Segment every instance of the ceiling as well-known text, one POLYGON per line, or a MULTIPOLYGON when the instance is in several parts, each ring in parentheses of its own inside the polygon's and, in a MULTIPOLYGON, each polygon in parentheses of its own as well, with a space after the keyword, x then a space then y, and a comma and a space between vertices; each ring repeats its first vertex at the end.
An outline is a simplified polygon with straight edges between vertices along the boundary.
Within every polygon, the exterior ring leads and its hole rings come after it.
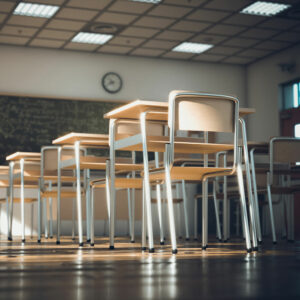
POLYGON ((292 8, 278 17, 266 17, 240 14, 239 11, 254 1, 244 0, 164 0, 158 4, 143 3, 126 0, 23 0, 27 2, 59 5, 60 9, 51 19, 11 15, 19 0, 0 0, 0 44, 60 49, 135 56, 175 59, 247 65, 282 50, 293 46, 300 42, 300 0, 273 0, 277 2, 292 4, 292 8), (80 31, 90 30, 91 26, 98 23, 113 24, 118 28, 114 38, 104 45, 83 44, 71 42, 72 38, 80 31), (184 41, 205 43, 215 45, 211 49, 199 55, 170 51, 177 45, 184 41))

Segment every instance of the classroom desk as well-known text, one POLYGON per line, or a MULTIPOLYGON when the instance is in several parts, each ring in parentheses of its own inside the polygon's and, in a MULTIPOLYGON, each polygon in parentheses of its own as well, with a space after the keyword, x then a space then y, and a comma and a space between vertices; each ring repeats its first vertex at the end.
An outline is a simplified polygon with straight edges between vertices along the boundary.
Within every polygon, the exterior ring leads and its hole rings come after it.
MULTIPOLYGON (((24 208, 25 200, 25 180, 30 178, 30 174, 24 174, 24 169, 25 161, 39 166, 41 155, 40 153, 28 152, 16 152, 6 157, 6 159, 9 163, 9 181, 10 197, 9 220, 8 239, 12 241, 12 228, 13 210, 14 188, 14 179, 20 178, 20 190, 21 212, 22 238, 22 242, 25 243, 25 206, 24 208), (19 164, 20 172, 15 173, 14 168, 16 164, 19 164)), ((37 185, 37 182, 35 178, 34 182, 35 180, 37 185)))
MULTIPOLYGON (((165 152, 165 145, 168 141, 168 138, 162 137, 146 137, 146 120, 149 121, 166 123, 168 119, 168 102, 161 102, 137 100, 117 108, 105 114, 104 117, 110 120, 109 130, 110 158, 111 199, 110 208, 111 212, 115 210, 115 191, 114 187, 115 173, 115 151, 120 150, 143 151, 143 152, 145 187, 145 201, 147 217, 148 238, 149 246, 149 251, 153 253, 154 249, 152 226, 151 203, 150 194, 150 185, 146 184, 149 180, 148 151, 159 152, 165 152), (127 137, 123 139, 116 139, 116 125, 124 120, 140 120, 141 132, 133 136, 127 137)), ((204 143, 195 142, 192 146, 199 153, 207 154, 211 152, 204 143)), ((249 114, 255 113, 255 109, 249 108, 239 108, 240 116, 242 125, 243 127, 243 122, 242 118, 249 114)), ((110 218, 110 248, 114 249, 114 222, 113 218, 110 218)), ((180 149, 180 145, 193 142, 192 138, 177 138, 174 147, 180 149)), ((233 146, 224 144, 220 146, 220 150, 231 150, 233 146)), ((141 248, 145 248, 144 244, 141 248)))

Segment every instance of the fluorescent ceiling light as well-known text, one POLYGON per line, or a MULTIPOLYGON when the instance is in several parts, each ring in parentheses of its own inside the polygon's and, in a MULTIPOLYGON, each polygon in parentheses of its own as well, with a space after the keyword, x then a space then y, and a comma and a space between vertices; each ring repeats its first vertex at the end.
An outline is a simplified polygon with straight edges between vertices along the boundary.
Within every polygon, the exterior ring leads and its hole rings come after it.
POLYGON ((72 40, 72 42, 81 43, 93 44, 97 44, 101 45, 106 43, 108 41, 114 36, 112 35, 108 34, 86 33, 88 32, 79 32, 72 40))
POLYGON ((240 13, 247 14, 265 16, 273 16, 285 10, 290 7, 292 6, 288 4, 285 4, 260 1, 259 1, 256 2, 243 9, 240 13))
POLYGON ((213 47, 213 45, 209 44, 194 43, 188 42, 184 42, 172 49, 172 51, 179 52, 196 53, 198 54, 203 52, 213 47))
POLYGON ((151 3, 156 4, 162 1, 160 0, 130 0, 133 1, 140 2, 151 3))
POLYGON ((20 2, 13 12, 14 15, 18 15, 35 17, 50 18, 56 13, 59 8, 59 6, 49 5, 20 2))

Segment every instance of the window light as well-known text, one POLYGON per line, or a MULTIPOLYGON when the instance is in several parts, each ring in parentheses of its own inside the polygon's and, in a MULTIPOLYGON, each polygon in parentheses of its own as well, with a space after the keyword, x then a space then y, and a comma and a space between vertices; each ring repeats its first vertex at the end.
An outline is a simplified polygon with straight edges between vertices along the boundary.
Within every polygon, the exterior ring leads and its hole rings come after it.
POLYGON ((101 45, 106 43, 108 41, 113 37, 113 35, 107 34, 100 34, 83 32, 79 32, 72 40, 72 42, 81 43, 93 44, 97 44, 101 45))
POLYGON ((130 1, 140 2, 151 3, 156 4, 162 1, 160 0, 132 0, 130 1))
POLYGON ((56 13, 59 8, 59 6, 49 5, 20 2, 13 12, 14 15, 28 16, 35 17, 50 18, 56 13))
POLYGON ((262 1, 258 1, 254 3, 243 9, 240 13, 247 14, 265 16, 273 16, 285 10, 291 6, 292 5, 279 3, 266 2, 262 1))
POLYGON ((172 51, 179 52, 196 53, 198 54, 203 52, 213 47, 213 45, 209 44, 194 43, 188 42, 184 42, 172 49, 172 51))

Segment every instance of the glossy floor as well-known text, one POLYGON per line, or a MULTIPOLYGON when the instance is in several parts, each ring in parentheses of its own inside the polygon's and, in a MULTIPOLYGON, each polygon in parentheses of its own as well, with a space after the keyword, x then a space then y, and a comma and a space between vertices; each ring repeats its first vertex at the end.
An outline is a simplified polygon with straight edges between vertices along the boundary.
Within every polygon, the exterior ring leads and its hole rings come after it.
POLYGON ((180 242, 179 247, 179 253, 175 255, 170 254, 170 246, 158 246, 154 254, 140 251, 140 243, 131 244, 125 239, 118 239, 115 250, 108 250, 107 238, 98 239, 95 247, 86 246, 81 249, 70 238, 64 238, 61 245, 55 245, 55 240, 48 240, 38 246, 34 240, 29 240, 23 247, 17 239, 13 242, 8 242, 3 237, 0 243, 0 299, 136 299, 300 299, 300 243, 288 244, 282 240, 278 245, 274 246, 266 241, 258 252, 247 254, 244 249, 244 244, 236 241, 224 244, 211 241, 211 247, 206 251, 202 251, 198 242, 180 242))

